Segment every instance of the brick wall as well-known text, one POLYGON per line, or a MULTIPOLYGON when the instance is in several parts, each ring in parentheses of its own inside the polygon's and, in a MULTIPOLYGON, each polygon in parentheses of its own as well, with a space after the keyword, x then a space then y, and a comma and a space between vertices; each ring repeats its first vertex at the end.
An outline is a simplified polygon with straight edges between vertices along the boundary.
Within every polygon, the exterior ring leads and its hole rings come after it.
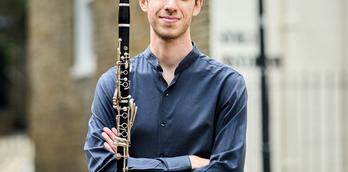
POLYGON ((193 18, 191 29, 192 40, 196 43, 201 51, 206 54, 209 55, 209 25, 210 21, 209 16, 209 1, 207 0, 205 2, 204 0, 204 5, 201 12, 198 16, 193 18))
POLYGON ((29 3, 29 38, 28 43, 29 47, 28 58, 28 71, 30 79, 29 102, 29 126, 30 134, 35 144, 35 163, 37 172, 83 171, 87 172, 83 152, 83 143, 85 135, 84 130, 86 123, 83 119, 81 105, 76 93, 79 91, 75 89, 73 80, 70 74, 70 69, 72 65, 73 53, 73 20, 72 0, 66 0, 53 1, 47 0, 31 0, 29 3))

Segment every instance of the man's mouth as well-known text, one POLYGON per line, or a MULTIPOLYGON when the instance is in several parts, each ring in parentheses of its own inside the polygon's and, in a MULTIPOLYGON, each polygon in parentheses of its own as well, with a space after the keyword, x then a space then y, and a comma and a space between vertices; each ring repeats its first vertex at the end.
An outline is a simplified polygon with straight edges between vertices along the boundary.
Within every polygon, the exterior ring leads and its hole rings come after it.
POLYGON ((173 23, 180 20, 180 18, 179 17, 169 16, 160 16, 160 19, 166 23, 173 23))

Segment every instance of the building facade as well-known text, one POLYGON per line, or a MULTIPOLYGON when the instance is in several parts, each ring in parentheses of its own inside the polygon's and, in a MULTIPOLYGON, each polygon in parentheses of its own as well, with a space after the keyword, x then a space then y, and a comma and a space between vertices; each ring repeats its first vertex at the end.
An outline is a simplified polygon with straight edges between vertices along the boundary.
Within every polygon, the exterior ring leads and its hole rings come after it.
POLYGON ((261 125, 260 80, 259 68, 254 64, 259 52, 258 45, 259 40, 258 33, 258 24, 262 22, 266 29, 266 53, 269 58, 279 62, 270 64, 268 70, 269 78, 271 149, 272 167, 273 171, 290 172, 306 172, 329 171, 342 172, 347 170, 347 126, 347 87, 347 70, 348 48, 347 39, 348 27, 347 2, 343 0, 336 0, 332 1, 326 0, 318 1, 308 0, 304 1, 284 0, 279 1, 271 0, 264 1, 265 7, 265 15, 263 21, 258 21, 258 1, 223 0, 212 3, 210 12, 211 16, 211 38, 210 47, 212 56, 217 58, 239 70, 246 78, 249 91, 249 110, 247 162, 246 167, 248 171, 259 172, 262 168, 261 125))

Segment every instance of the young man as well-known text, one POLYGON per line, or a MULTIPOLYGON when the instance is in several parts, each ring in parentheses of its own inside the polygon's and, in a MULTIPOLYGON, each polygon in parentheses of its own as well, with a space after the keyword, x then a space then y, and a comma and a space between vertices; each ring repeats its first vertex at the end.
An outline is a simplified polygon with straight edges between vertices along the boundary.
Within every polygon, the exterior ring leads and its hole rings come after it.
MULTIPOLYGON (((132 143, 128 163, 130 171, 187 171, 242 172, 244 168, 247 103, 247 94, 244 80, 241 75, 226 65, 221 64, 199 52, 198 48, 191 42, 190 27, 192 17, 198 15, 203 4, 203 0, 139 0, 140 7, 147 14, 150 25, 150 47, 133 59, 132 66, 133 70, 130 75, 131 83, 131 94, 139 108, 132 131, 132 143)), ((92 115, 89 122, 89 128, 85 145, 85 151, 90 171, 116 171, 116 166, 115 154, 117 150, 113 144, 117 131, 113 128, 115 124, 115 118, 112 105, 112 99, 115 82, 115 69, 114 67, 101 76, 98 82, 92 108, 92 115)))

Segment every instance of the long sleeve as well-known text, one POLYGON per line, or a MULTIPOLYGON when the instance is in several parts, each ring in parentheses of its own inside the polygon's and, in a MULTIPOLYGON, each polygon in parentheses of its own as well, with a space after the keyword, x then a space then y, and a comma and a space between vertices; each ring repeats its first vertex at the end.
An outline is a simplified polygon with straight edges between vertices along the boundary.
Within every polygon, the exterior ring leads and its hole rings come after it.
POLYGON ((88 131, 84 146, 85 156, 87 160, 89 172, 94 172, 100 171, 107 172, 116 172, 116 160, 113 154, 106 150, 103 145, 105 141, 101 135, 103 127, 111 127, 115 126, 114 114, 112 104, 112 95, 113 91, 112 84, 114 83, 111 76, 106 73, 101 76, 101 77, 98 81, 96 88, 94 97, 91 109, 91 116, 88 123, 88 131))
MULTIPOLYGON (((90 172, 116 172, 116 160, 113 154, 106 150, 103 145, 104 141, 101 135, 103 127, 107 127, 112 128, 115 124, 115 119, 112 104, 112 98, 114 85, 114 81, 112 79, 112 72, 107 72, 98 81, 93 101, 91 110, 92 114, 89 121, 88 126, 88 131, 84 147, 85 155, 88 164, 88 168, 90 172)), ((161 158, 152 159, 146 158, 134 158, 130 157, 128 163, 131 171, 182 171, 191 169, 191 165, 188 156, 177 156, 179 157, 161 158)))
POLYGON ((159 172, 163 171, 170 172, 176 172, 191 171, 191 164, 188 156, 184 154, 184 156, 171 157, 165 158, 157 158, 153 159, 147 158, 134 158, 130 157, 128 162, 129 168, 132 171, 138 171, 149 172, 154 171, 159 172))
POLYGON ((242 76, 238 75, 233 75, 228 77, 224 84, 224 87, 220 95, 220 101, 218 105, 218 118, 216 126, 216 135, 212 152, 210 159, 210 164, 202 168, 194 170, 194 172, 243 172, 245 158, 246 140, 247 107, 247 93, 244 80, 242 76))

